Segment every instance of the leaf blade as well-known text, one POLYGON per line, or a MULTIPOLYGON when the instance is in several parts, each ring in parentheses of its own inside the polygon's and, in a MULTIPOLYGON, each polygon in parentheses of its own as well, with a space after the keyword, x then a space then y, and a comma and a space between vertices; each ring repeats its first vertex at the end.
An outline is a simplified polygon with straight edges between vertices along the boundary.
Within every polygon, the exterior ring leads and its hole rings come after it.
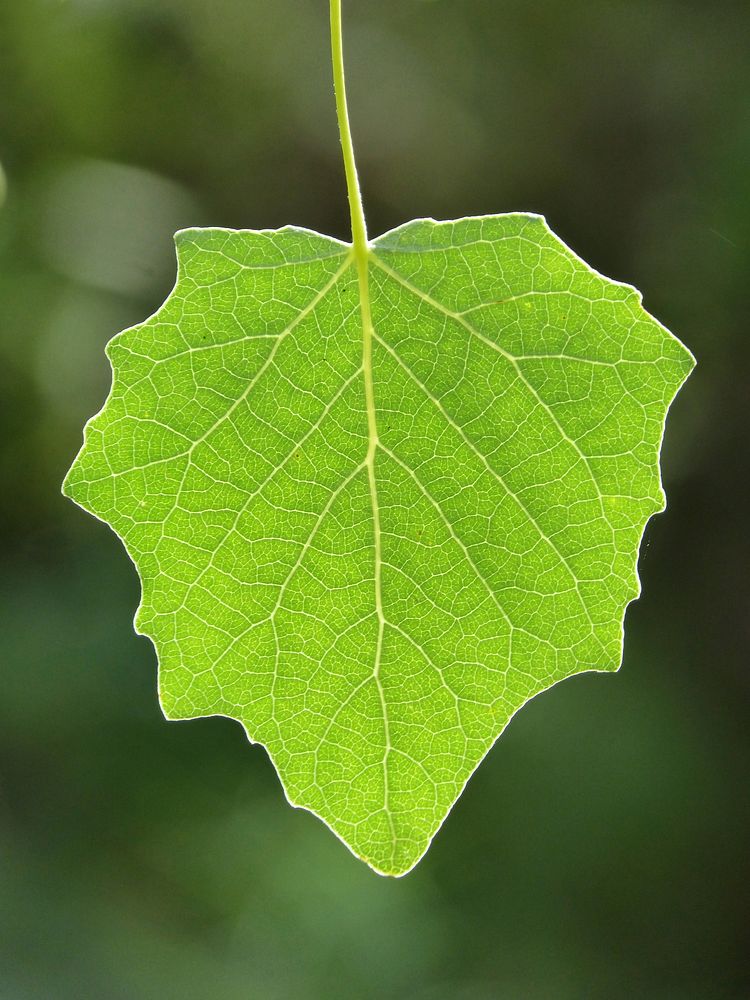
POLYGON ((373 324, 373 378, 379 441, 370 476, 357 278, 348 246, 296 228, 261 234, 197 229, 178 236, 178 283, 154 318, 111 341, 114 387, 64 485, 66 494, 113 526, 137 565, 144 590, 136 627, 153 640, 159 656, 161 705, 170 719, 222 714, 240 720, 251 739, 266 745, 290 801, 319 815, 356 855, 384 874, 403 874, 416 864, 476 767, 517 710, 540 691, 581 670, 619 668, 624 608, 638 593, 637 550, 647 518, 664 506, 657 462, 666 410, 693 363, 688 351, 642 309, 637 291, 596 274, 552 235, 539 216, 507 215, 440 223, 420 219, 374 241, 369 266, 373 324))

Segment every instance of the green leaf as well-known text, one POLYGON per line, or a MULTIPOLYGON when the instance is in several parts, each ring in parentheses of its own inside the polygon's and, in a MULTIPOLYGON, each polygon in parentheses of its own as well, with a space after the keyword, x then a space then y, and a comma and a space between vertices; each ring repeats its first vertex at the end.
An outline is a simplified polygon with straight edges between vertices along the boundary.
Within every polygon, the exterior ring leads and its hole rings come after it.
POLYGON ((596 274, 559 241, 537 215, 512 214, 440 223, 425 219, 404 226, 370 244, 363 284, 351 246, 298 228, 263 233, 189 229, 177 234, 179 277, 173 293, 152 319, 115 337, 107 347, 115 378, 106 406, 87 426, 84 445, 64 484, 65 493, 118 532, 137 568, 144 588, 136 624, 158 650, 160 704, 170 720, 221 714, 241 721, 250 739, 267 747, 290 802, 318 815, 353 852, 382 874, 404 874, 420 859, 472 773, 516 711, 535 695, 568 676, 587 670, 614 671, 621 663, 624 610, 639 593, 636 554, 647 519, 664 506, 657 461, 667 408, 694 364, 690 353, 643 309, 637 291, 596 274))

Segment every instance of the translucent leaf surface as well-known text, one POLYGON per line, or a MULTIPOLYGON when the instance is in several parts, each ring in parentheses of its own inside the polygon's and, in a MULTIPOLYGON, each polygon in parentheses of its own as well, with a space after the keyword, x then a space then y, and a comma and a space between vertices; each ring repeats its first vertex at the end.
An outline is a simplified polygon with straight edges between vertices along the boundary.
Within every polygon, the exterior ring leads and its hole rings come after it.
POLYGON ((105 407, 87 426, 83 448, 65 482, 65 493, 115 529, 137 567, 144 588, 136 628, 153 640, 158 654, 160 699, 167 718, 229 715, 268 750, 290 801, 315 813, 358 855, 379 872, 402 875, 419 860, 472 773, 515 712, 534 695, 576 672, 619 668, 625 607, 638 594, 637 551, 647 518, 664 506, 657 460, 667 408, 694 363, 686 348, 643 310, 638 292, 594 273, 556 238, 538 216, 516 214, 440 223, 425 219, 397 229, 371 244, 368 267, 372 332, 367 337, 356 265, 349 246, 299 228, 260 233, 207 229, 178 233, 178 284, 153 318, 113 338, 108 348, 115 379, 105 407), (369 371, 374 407, 364 388, 369 371))

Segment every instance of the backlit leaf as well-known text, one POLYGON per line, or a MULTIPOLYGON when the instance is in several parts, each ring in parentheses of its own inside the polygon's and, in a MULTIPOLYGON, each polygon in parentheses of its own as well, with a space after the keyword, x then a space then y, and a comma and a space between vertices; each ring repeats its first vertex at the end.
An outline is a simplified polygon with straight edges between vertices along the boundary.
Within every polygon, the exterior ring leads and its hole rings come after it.
POLYGON ((665 505, 657 463, 666 411, 694 362, 684 347, 644 311, 634 288, 604 279, 568 250, 537 216, 516 214, 439 223, 423 219, 376 239, 369 252, 369 285, 362 290, 350 246, 307 231, 246 232, 190 229, 177 234, 179 273, 174 291, 154 317, 114 338, 108 348, 115 379, 105 407, 87 426, 84 446, 66 480, 65 493, 116 530, 137 567, 144 588, 136 628, 152 639, 158 653, 160 700, 169 719, 221 714, 241 721, 250 739, 267 747, 290 801, 315 813, 358 855, 379 872, 402 875, 419 860, 470 776, 515 712, 530 698, 573 673, 619 668, 625 607, 638 594, 637 551, 647 519, 665 505))

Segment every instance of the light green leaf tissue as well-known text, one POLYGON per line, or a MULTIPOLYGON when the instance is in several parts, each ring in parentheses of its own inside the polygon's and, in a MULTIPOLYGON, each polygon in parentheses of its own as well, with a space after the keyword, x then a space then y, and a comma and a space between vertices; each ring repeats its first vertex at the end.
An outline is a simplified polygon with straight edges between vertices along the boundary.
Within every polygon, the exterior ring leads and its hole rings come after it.
POLYGON ((138 570, 144 591, 135 624, 158 650, 160 703, 171 720, 223 714, 241 722, 251 740, 267 748, 290 802, 317 814, 353 852, 382 874, 404 874, 418 862, 469 778, 516 711, 537 693, 580 671, 616 671, 621 661, 624 609, 638 594, 637 553, 647 519, 664 506, 658 461, 667 408, 695 363, 687 350, 643 309, 638 292, 591 271, 535 215, 509 214, 439 223, 423 219, 394 230, 361 249, 294 227, 264 232, 194 229, 177 233, 178 281, 172 294, 152 318, 116 336, 108 346, 114 377, 108 401, 86 427, 84 445, 65 482, 64 493, 116 530, 138 570))

